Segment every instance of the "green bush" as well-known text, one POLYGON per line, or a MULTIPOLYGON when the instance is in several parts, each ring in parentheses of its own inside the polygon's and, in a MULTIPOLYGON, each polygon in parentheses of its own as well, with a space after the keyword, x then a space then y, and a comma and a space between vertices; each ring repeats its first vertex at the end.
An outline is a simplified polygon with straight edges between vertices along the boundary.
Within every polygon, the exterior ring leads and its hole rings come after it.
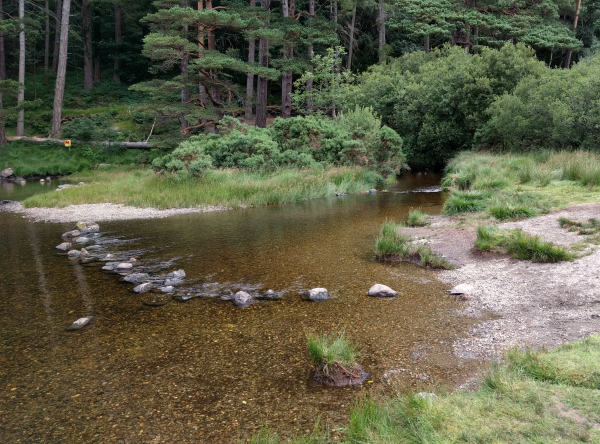
POLYGON ((160 170, 164 170, 182 175, 188 175, 196 177, 202 177, 206 171, 212 167, 212 158, 204 152, 203 147, 199 144, 192 140, 181 142, 178 148, 171 153, 162 157, 158 157, 152 161, 153 168, 160 170))

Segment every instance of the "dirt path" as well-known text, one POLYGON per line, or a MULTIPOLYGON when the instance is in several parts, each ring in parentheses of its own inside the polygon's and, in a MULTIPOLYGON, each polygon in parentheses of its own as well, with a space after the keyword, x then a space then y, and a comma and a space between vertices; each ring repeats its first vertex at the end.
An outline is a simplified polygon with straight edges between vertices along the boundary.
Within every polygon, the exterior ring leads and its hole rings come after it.
MULTIPOLYGON (((567 342, 578 340, 600 331, 600 250, 575 261, 556 264, 540 264, 527 261, 518 261, 494 254, 477 252, 473 247, 476 236, 475 228, 454 228, 452 218, 438 216, 433 219, 432 228, 409 228, 404 230, 408 234, 426 239, 432 249, 459 267, 454 270, 440 272, 439 279, 452 286, 464 283, 472 285, 474 290, 465 303, 464 314, 478 318, 486 311, 496 313, 497 319, 484 321, 472 328, 471 335, 454 343, 456 355, 466 358, 487 359, 497 359, 505 349, 514 345, 531 346, 535 348, 552 347, 567 342)), ((517 222, 500 224, 501 228, 520 228, 529 233, 539 235, 545 240, 568 246, 583 239, 581 235, 560 228, 557 221, 560 216, 586 221, 591 217, 600 218, 600 203, 577 205, 542 216, 517 222)))

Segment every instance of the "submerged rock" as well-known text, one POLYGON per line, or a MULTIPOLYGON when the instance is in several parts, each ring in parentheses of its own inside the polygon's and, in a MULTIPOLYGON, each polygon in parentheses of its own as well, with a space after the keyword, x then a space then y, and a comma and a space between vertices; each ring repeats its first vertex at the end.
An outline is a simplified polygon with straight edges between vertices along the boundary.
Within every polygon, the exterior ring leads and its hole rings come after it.
POLYGON ((118 262, 106 262, 104 266, 103 265, 102 270, 113 271, 114 271, 119 264, 118 262))
POLYGON ((170 294, 147 294, 142 297, 143 304, 151 306, 161 306, 171 302, 172 298, 170 294))
POLYGON ((85 243, 90 241, 91 240, 87 237, 78 237, 76 240, 77 243, 85 243))
POLYGON ((139 285, 135 287, 134 287, 133 291, 137 293, 144 293, 149 291, 153 289, 154 287, 154 285, 150 283, 143 283, 139 285))
POLYGON ((90 316, 86 317, 83 317, 78 319, 67 327, 66 330, 69 331, 74 331, 79 330, 91 323, 95 318, 93 317, 95 316, 90 316))
POLYGON ((150 280, 150 275, 147 273, 132 273, 124 278, 124 281, 135 284, 140 284, 146 281, 150 280))
POLYGON ((387 286, 380 284, 374 284, 370 289, 367 294, 368 296, 385 298, 398 296, 399 293, 387 286))
POLYGON ((269 289, 263 294, 256 297, 256 299, 273 301, 274 300, 278 300, 282 298, 282 294, 278 293, 271 289, 269 289))
POLYGON ((117 270, 130 270, 133 268, 133 264, 129 263, 119 263, 116 267, 117 270))
POLYGON ((306 295, 309 299, 310 300, 314 302, 323 301, 330 299, 330 296, 328 290, 324 288, 314 288, 307 291, 306 295))
POLYGON ((74 229, 78 230, 82 233, 94 233, 99 232, 100 229, 98 224, 94 222, 79 222, 75 225, 74 229))
POLYGON ((236 306, 243 308, 247 307, 250 305, 255 302, 255 300, 251 295, 246 292, 242 291, 240 291, 235 294, 234 298, 234 302, 236 306))
POLYGON ((174 286, 182 283, 184 281, 181 279, 173 278, 171 279, 167 278, 164 283, 165 286, 174 286))
POLYGON ((26 184, 26 180, 25 179, 21 177, 17 177, 14 182, 20 185, 24 185, 26 184))
POLYGON ((67 240, 67 239, 71 239, 79 237, 81 233, 80 232, 79 230, 72 230, 62 234, 61 238, 67 240))
POLYGON ((174 279, 183 280, 186 276, 186 274, 184 270, 182 269, 176 271, 168 273, 166 277, 168 278, 166 279, 174 279))
POLYGON ((72 243, 68 242, 64 242, 54 247, 57 249, 65 251, 70 250, 72 247, 72 243))
POLYGON ((6 179, 7 178, 13 175, 13 170, 10 168, 6 168, 0 172, 0 178, 6 179))
POLYGON ((175 291, 174 287, 172 286, 165 286, 160 288, 161 292, 166 293, 171 293, 175 291))
POLYGON ((81 257, 81 251, 77 250, 70 250, 68 253, 68 257, 73 258, 77 258, 81 257))

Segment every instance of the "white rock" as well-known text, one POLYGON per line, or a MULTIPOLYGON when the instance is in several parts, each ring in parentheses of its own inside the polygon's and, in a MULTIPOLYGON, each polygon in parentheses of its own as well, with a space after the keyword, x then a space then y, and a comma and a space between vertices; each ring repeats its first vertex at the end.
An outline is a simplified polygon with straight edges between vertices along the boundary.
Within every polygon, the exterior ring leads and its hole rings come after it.
POLYGON ((72 245, 72 244, 68 242, 64 242, 56 246, 57 249, 66 251, 67 250, 71 249, 72 245))
POLYGON ((119 263, 116 268, 119 270, 129 270, 133 268, 133 264, 129 263, 119 263))
POLYGON ((306 292, 306 296, 312 301, 316 302, 321 301, 325 301, 331 298, 330 297, 330 296, 327 289, 323 288, 314 288, 312 289, 311 289, 306 292))
POLYGON ((473 286, 469 284, 461 284, 457 286, 446 292, 449 294, 455 295, 462 294, 471 295, 473 292, 473 286))
POLYGON ((248 293, 243 291, 240 291, 235 294, 234 298, 234 302, 238 307, 242 307, 242 308, 246 307, 250 305, 254 302, 254 298, 249 294, 248 293))
POLYGON ((379 297, 394 297, 398 296, 398 292, 387 286, 380 284, 374 284, 370 289, 367 294, 368 296, 379 297))
POLYGON ((78 319, 67 327, 66 330, 69 331, 74 331, 82 329, 84 327, 94 320, 94 316, 89 316, 87 317, 83 317, 78 319))
POLYGON ((137 293, 143 293, 149 291, 154 288, 154 285, 150 283, 143 283, 139 285, 135 287, 134 287, 133 291, 137 293))

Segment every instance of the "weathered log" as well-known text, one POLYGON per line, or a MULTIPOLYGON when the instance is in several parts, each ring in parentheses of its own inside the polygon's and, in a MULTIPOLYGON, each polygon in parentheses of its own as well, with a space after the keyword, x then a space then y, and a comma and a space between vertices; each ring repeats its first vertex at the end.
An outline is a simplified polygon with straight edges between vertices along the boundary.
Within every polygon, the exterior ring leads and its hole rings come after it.
MULTIPOLYGON (((89 142, 81 142, 89 145, 112 146, 121 146, 127 148, 136 148, 138 149, 151 148, 147 141, 133 142, 105 141, 91 141, 89 142)), ((26 137, 20 137, 14 136, 12 137, 7 137, 7 141, 13 141, 20 140, 32 143, 37 143, 41 144, 46 143, 53 143, 57 144, 64 145, 65 140, 63 139, 46 138, 26 137)))

